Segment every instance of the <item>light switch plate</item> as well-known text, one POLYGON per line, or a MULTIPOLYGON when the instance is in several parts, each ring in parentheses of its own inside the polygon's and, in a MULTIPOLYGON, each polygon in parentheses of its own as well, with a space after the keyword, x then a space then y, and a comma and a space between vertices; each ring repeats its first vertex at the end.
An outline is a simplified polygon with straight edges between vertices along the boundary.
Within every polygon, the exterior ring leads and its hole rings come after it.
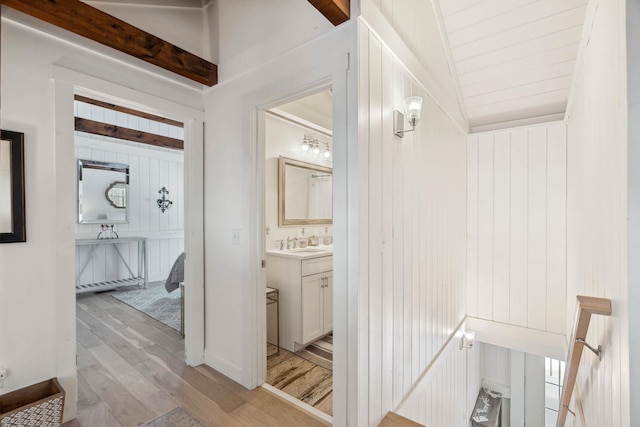
POLYGON ((232 244, 235 245, 241 245, 242 243, 242 230, 240 229, 232 229, 232 244))

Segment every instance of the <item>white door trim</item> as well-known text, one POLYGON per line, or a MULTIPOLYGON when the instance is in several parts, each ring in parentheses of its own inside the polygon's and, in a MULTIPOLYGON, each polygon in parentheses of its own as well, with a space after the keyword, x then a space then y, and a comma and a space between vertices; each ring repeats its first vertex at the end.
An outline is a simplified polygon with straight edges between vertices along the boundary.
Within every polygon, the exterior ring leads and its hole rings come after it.
POLYGON ((253 220, 250 230, 251 265, 253 286, 248 297, 249 311, 254 317, 247 322, 244 331, 245 352, 248 356, 245 360, 243 368, 243 383, 252 389, 263 384, 266 374, 266 307, 265 293, 262 288, 264 271, 260 266, 265 253, 264 219, 264 117, 266 109, 329 87, 333 89, 333 128, 334 141, 340 141, 334 145, 334 187, 339 187, 339 191, 334 191, 334 200, 341 200, 339 204, 334 203, 334 234, 337 226, 339 230, 344 231, 344 235, 334 240, 334 297, 334 365, 334 382, 333 386, 334 404, 334 425, 346 425, 348 401, 355 402, 357 390, 348 386, 347 368, 353 348, 348 345, 348 331, 356 329, 348 315, 348 304, 353 302, 346 297, 348 293, 347 250, 347 234, 348 206, 341 202, 345 199, 348 186, 347 179, 348 123, 349 99, 353 97, 348 83, 349 57, 344 54, 344 60, 326 61, 327 65, 297 73, 293 77, 263 87, 243 99, 243 109, 251 114, 251 124, 250 135, 252 159, 252 203, 250 216, 253 220))
POLYGON ((74 278, 75 274, 75 176, 73 102, 75 92, 82 92, 107 101, 115 101, 126 106, 160 114, 184 122, 185 206, 185 250, 187 254, 185 269, 185 281, 188 285, 185 294, 185 341, 186 363, 192 366, 198 365, 204 362, 204 183, 203 111, 174 103, 162 98, 59 66, 52 65, 51 74, 55 87, 55 135, 56 153, 55 168, 56 190, 56 260, 57 264, 56 283, 56 334, 57 371, 68 396, 65 406, 65 420, 75 417, 77 400, 75 298, 74 278))

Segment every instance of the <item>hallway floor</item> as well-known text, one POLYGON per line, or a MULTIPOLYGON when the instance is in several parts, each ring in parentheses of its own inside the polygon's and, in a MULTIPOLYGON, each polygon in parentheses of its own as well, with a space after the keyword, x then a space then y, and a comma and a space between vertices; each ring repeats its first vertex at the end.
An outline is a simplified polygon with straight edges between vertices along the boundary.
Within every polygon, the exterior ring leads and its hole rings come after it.
POLYGON ((193 368, 184 364, 184 343, 178 332, 118 301, 108 293, 79 295, 77 299, 78 418, 64 425, 68 427, 122 427, 137 426, 180 406, 189 410, 211 426, 322 426, 326 424, 313 418, 261 388, 249 391, 216 371, 204 365, 193 368))

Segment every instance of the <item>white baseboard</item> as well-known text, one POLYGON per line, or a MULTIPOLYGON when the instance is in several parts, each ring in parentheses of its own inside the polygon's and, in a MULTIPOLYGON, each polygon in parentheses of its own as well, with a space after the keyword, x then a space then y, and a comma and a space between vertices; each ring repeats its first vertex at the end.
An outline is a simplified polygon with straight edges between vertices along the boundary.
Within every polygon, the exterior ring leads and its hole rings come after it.
POLYGON ((243 375, 242 368, 240 365, 214 354, 209 350, 205 348, 204 357, 204 363, 210 367, 221 373, 236 382, 242 385, 243 375))

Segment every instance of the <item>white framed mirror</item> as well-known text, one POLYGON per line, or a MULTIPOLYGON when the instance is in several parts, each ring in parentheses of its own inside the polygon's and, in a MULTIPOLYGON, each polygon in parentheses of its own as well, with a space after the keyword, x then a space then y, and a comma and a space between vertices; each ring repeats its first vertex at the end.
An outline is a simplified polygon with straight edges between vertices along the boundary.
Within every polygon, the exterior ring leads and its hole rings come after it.
POLYGON ((332 224, 332 168, 283 157, 279 157, 278 173, 279 183, 278 200, 279 226, 320 225, 327 225, 332 224))
POLYGON ((79 159, 78 164, 78 222, 82 224, 129 223, 129 166, 125 164, 111 163, 79 159))

